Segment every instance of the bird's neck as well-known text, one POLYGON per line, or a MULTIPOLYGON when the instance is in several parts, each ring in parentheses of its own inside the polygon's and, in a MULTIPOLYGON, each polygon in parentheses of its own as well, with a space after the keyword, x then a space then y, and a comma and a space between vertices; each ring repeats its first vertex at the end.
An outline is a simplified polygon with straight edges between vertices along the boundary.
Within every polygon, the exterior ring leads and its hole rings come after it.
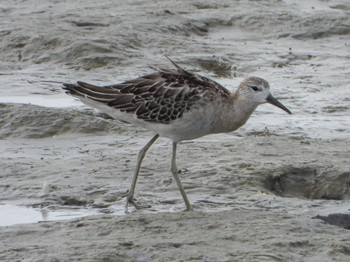
POLYGON ((227 108, 223 111, 223 118, 225 119, 224 124, 225 122, 224 127, 228 132, 233 131, 245 124, 251 115, 257 107, 257 104, 251 101, 241 98, 238 93, 234 93, 231 99, 230 103, 227 104, 227 108))

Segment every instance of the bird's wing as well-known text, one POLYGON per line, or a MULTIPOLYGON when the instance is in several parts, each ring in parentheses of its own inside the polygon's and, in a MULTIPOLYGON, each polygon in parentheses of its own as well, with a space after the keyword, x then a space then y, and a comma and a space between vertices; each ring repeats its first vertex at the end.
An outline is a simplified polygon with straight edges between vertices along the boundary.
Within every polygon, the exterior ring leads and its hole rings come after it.
POLYGON ((124 112, 136 115, 138 119, 166 124, 181 117, 187 111, 199 100, 205 97, 211 100, 217 97, 225 98, 231 96, 230 92, 219 84, 207 78, 188 72, 181 68, 173 62, 177 70, 163 69, 158 69, 157 72, 118 84, 101 87, 82 82, 77 82, 77 84, 64 84, 64 89, 70 94, 76 97, 88 98, 124 112))

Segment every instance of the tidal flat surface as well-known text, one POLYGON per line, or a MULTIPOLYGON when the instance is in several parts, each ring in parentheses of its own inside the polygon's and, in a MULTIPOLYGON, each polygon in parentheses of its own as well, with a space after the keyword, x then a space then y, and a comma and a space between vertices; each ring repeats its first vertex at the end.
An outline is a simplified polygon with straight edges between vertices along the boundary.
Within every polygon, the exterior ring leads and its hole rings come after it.
MULTIPOLYGON (((0 207, 15 207, 27 221, 7 223, 0 227, 0 261, 300 261, 349 261, 350 167, 349 163, 350 127, 350 5, 347 0, 313 1, 179 1, 42 1, 0 1, 0 116, 0 207), (137 199, 148 204, 151 208, 124 214, 125 194, 130 185, 138 152, 151 137, 152 133, 131 125, 107 119, 68 96, 61 89, 62 83, 79 80, 104 85, 113 84, 152 72, 152 67, 172 67, 164 55, 168 55, 184 68, 214 79, 233 92, 245 77, 255 75, 268 79, 273 94, 294 113, 290 116, 270 105, 260 106, 245 126, 233 133, 214 135, 180 143, 178 153, 178 165, 184 185, 196 212, 184 213, 184 204, 170 173, 171 141, 160 138, 145 158, 137 189, 137 199), (47 211, 58 214, 67 210, 80 210, 75 218, 59 220, 43 215, 47 211), (30 210, 42 213, 35 220, 31 220, 30 210)), ((0 208, 0 223, 10 211, 0 208)))

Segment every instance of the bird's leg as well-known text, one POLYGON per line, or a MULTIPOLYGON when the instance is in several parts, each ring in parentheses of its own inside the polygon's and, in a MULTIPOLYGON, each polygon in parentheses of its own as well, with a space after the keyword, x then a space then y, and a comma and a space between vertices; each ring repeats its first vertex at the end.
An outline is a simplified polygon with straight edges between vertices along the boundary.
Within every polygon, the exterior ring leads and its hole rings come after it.
POLYGON ((175 142, 173 142, 172 158, 171 163, 171 169, 172 175, 173 175, 179 189, 186 205, 186 211, 193 211, 193 209, 189 201, 186 193, 183 187, 179 176, 178 171, 176 164, 176 155, 177 143, 175 142))
POLYGON ((147 151, 151 146, 157 139, 159 136, 157 133, 140 151, 138 155, 136 168, 135 171, 132 181, 131 187, 126 196, 127 200, 126 198, 125 212, 128 213, 128 207, 129 203, 133 205, 136 209, 140 209, 141 207, 137 204, 133 198, 134 198, 135 189, 139 173, 142 161, 144 158, 147 151))

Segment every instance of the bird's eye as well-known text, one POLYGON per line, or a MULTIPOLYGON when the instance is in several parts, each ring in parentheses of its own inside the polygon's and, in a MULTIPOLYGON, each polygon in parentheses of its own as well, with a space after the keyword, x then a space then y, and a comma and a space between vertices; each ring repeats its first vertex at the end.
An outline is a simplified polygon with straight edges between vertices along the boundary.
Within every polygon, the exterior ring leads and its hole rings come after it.
POLYGON ((259 91, 259 88, 255 85, 251 85, 250 88, 255 91, 259 91))

